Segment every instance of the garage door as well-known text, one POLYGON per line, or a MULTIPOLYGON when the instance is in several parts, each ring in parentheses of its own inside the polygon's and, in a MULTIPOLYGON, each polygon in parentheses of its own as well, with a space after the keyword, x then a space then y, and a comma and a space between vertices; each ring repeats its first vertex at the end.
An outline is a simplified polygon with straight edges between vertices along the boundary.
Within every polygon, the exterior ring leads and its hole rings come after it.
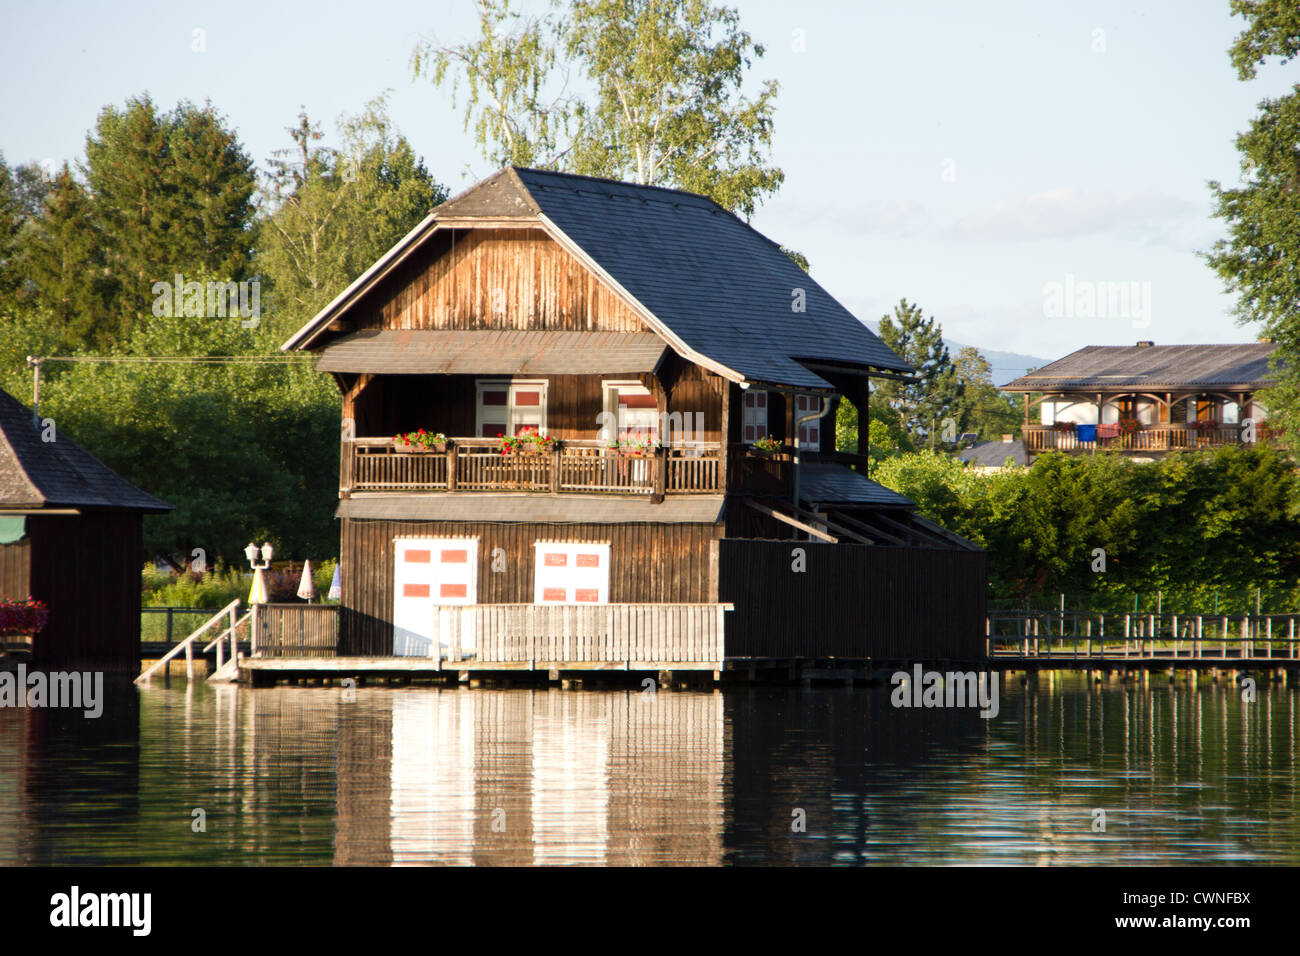
POLYGON ((449 646, 447 635, 452 633, 453 617, 461 617, 460 640, 462 651, 473 651, 475 642, 471 614, 462 615, 451 608, 477 604, 478 538, 394 538, 394 654, 398 656, 432 657, 439 644, 445 652, 449 646), (435 613, 435 608, 446 609, 435 613))
POLYGON ((535 589, 534 602, 540 604, 605 604, 609 602, 610 543, 535 542, 535 589))

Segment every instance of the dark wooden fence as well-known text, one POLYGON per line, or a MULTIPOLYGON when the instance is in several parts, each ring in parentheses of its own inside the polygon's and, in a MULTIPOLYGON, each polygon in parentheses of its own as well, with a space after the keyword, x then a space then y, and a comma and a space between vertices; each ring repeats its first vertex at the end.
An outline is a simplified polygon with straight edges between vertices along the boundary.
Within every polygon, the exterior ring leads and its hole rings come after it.
POLYGON ((265 657, 333 657, 337 653, 339 608, 334 605, 269 604, 257 607, 257 632, 254 645, 255 653, 265 657))
POLYGON ((838 658, 888 660, 982 660, 985 650, 986 555, 979 551, 890 547, 785 541, 726 539, 719 541, 719 601, 735 604, 726 621, 726 653, 728 658, 838 658))

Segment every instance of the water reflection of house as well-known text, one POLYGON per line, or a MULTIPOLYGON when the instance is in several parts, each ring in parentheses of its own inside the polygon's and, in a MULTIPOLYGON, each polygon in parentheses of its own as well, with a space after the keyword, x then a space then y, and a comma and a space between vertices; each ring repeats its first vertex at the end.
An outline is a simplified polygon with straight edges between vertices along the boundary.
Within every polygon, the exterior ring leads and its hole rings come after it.
POLYGON ((1112 451, 1133 454, 1162 455, 1172 450, 1202 448, 1251 442, 1268 438, 1267 409, 1256 399, 1256 392, 1274 383, 1269 363, 1277 346, 1266 343, 1158 346, 1147 340, 1128 347, 1088 346, 1003 386, 1001 390, 1024 394, 1025 420, 1022 430, 1028 456, 1052 449, 1069 453, 1112 451))
POLYGON ((721 863, 724 803, 723 703, 721 693, 624 693, 574 694, 527 690, 484 692, 436 691, 390 695, 391 707, 361 708, 339 723, 339 778, 335 862, 350 864, 427 863, 509 865, 576 863, 631 865, 650 863, 721 863))

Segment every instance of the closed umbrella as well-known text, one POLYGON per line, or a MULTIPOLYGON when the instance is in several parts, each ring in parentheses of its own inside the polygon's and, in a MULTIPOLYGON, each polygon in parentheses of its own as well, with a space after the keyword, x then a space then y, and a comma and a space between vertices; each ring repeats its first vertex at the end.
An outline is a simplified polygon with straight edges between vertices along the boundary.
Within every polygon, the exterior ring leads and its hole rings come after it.
POLYGON ((303 568, 299 587, 296 595, 310 603, 315 596, 314 583, 312 579, 312 572, 310 561, 306 560, 303 568))
POLYGON ((253 582, 248 599, 249 605, 264 604, 268 604, 268 598, 267 591, 262 568, 257 568, 254 573, 253 582))
POLYGON ((341 600, 341 576, 340 571, 341 565, 336 563, 328 595, 329 600, 341 600))

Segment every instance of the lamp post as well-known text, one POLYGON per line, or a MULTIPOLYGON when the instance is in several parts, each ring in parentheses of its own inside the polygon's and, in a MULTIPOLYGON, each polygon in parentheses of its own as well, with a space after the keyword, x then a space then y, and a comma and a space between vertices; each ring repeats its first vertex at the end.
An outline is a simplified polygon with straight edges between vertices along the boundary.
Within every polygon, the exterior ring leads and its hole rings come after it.
POLYGON ((251 621, 250 650, 255 656, 257 651, 259 624, 258 604, 266 603, 269 596, 266 591, 265 582, 262 576, 262 571, 269 568, 273 554, 273 549, 269 542, 264 542, 260 549, 251 541, 244 551, 254 573, 254 581, 250 601, 251 621), (262 560, 258 562, 259 553, 262 560), (261 597, 260 601, 254 600, 261 597))

